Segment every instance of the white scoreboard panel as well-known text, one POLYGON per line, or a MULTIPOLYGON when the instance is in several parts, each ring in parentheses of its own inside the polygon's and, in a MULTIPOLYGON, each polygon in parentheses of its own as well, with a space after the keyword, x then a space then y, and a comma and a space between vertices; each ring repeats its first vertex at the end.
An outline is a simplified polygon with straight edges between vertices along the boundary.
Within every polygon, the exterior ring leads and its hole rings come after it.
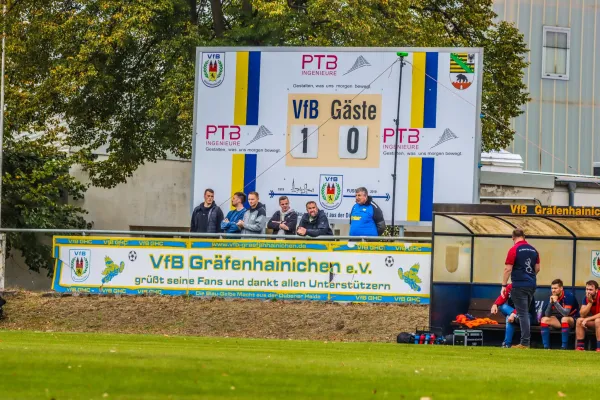
POLYGON ((357 186, 366 186, 390 223, 393 197, 392 191, 400 61, 396 51, 408 51, 403 71, 397 151, 396 222, 429 223, 433 202, 456 203, 478 202, 478 166, 480 151, 480 106, 482 58, 480 49, 454 49, 256 48, 198 48, 197 53, 193 155, 193 208, 201 203, 205 188, 214 188, 216 200, 225 212, 230 209, 229 200, 234 191, 258 191, 269 216, 278 209, 278 197, 288 196, 294 210, 303 211, 307 201, 314 201, 327 212, 331 222, 347 222, 357 186))

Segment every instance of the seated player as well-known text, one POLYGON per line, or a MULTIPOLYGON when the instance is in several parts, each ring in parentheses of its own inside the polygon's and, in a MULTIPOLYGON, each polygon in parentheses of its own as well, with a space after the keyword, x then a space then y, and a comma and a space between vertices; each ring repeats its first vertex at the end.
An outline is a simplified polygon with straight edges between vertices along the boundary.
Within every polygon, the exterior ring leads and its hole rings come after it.
POLYGON ((584 351, 586 329, 595 329, 597 344, 596 352, 600 352, 600 302, 598 294, 599 283, 595 280, 586 281, 586 295, 583 301, 583 304, 580 310, 580 317, 577 321, 576 326, 576 334, 577 342, 575 351, 584 351))
MULTIPOLYGON (((519 323, 516 309, 515 309, 513 301, 511 297, 512 283, 507 285, 505 295, 501 295, 497 298, 492 306, 491 311, 492 314, 496 314, 500 310, 505 317, 506 315, 506 325, 505 338, 502 344, 503 348, 511 348, 515 328, 519 323)), ((535 301, 532 301, 529 311, 530 317, 530 321, 532 325, 537 322, 536 318, 535 301)))
POLYGON ((562 339, 561 349, 566 351, 570 329, 575 326, 575 321, 578 316, 579 305, 575 297, 572 293, 564 291, 563 282, 561 279, 555 279, 551 284, 551 294, 549 302, 545 309, 544 315, 541 319, 541 332, 544 349, 550 349, 550 327, 561 329, 562 339))

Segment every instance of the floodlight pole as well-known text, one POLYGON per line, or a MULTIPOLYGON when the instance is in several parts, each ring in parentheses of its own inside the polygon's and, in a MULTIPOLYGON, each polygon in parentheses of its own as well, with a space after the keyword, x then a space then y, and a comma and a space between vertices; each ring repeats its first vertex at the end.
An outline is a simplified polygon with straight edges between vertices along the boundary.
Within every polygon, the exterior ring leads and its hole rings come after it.
MULTIPOLYGON (((6 4, 8 0, 3 0, 3 21, 2 44, 2 49, 0 73, 1 74, 0 79, 0 227, 2 226, 1 219, 2 197, 2 177, 3 171, 2 167, 3 161, 3 144, 4 122, 4 111, 5 73, 5 43, 6 31, 5 33, 6 21, 7 6, 6 4)), ((5 286, 5 266, 6 234, 0 234, 0 291, 3 291, 5 286)))
POLYGON ((2 192, 3 158, 3 145, 4 123, 4 117, 5 105, 4 101, 5 87, 5 40, 6 34, 5 30, 6 22, 6 15, 7 9, 6 2, 7 0, 3 1, 3 21, 2 44, 2 51, 0 73, 0 143, 0 228, 2 225, 1 214, 2 192))
POLYGON ((392 176, 393 180, 392 201, 392 214, 391 218, 392 236, 394 236, 395 228, 395 217, 396 195, 397 171, 397 162, 398 152, 397 148, 399 140, 399 128, 400 106, 401 97, 402 79, 402 73, 404 65, 405 65, 404 58, 408 56, 408 53, 404 52, 398 52, 397 54, 400 58, 400 68, 399 77, 398 94, 397 109, 397 113, 395 121, 396 125, 395 135, 394 156, 394 167, 392 176))

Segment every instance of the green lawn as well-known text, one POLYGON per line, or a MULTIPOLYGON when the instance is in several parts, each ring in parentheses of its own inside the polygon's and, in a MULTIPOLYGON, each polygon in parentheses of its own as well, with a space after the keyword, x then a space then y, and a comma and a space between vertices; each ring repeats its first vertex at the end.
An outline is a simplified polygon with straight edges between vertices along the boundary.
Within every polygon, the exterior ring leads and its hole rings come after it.
POLYGON ((590 352, 529 350, 357 343, 346 343, 127 335, 44 333, 0 331, 0 396, 1 400, 16 399, 211 399, 221 398, 244 399, 327 399, 420 399, 425 396, 434 399, 530 399, 575 398, 579 400, 596 398, 600 367, 600 353, 590 352))

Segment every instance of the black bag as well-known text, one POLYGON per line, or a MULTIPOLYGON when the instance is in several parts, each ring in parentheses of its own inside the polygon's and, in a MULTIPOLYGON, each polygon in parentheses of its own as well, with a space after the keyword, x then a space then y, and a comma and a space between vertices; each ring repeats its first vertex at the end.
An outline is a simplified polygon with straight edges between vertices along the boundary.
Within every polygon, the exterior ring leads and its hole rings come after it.
POLYGON ((412 334, 405 332, 401 332, 397 337, 397 343, 414 343, 414 334, 412 334))
POLYGON ((5 301, 1 296, 0 299, 0 319, 4 318, 3 317, 3 307, 6 303, 6 299, 5 301))

